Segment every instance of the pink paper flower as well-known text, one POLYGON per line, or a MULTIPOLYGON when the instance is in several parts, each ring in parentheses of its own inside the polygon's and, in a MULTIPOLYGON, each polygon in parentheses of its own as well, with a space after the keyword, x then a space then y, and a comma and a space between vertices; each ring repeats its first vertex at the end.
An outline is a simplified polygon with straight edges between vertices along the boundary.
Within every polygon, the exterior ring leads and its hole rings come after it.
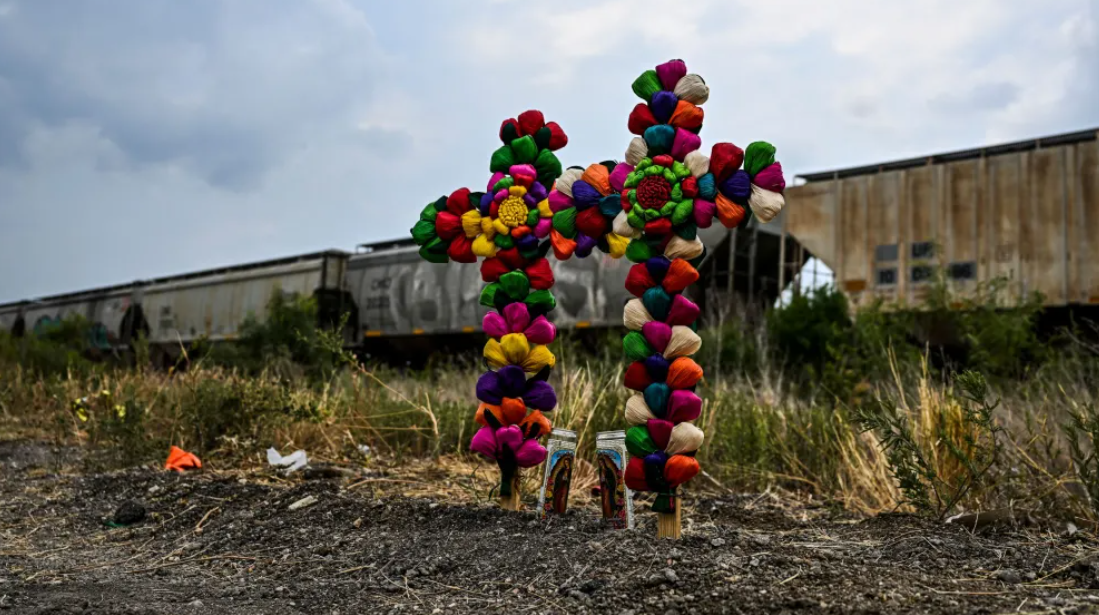
POLYGON ((490 312, 483 318, 483 329, 488 335, 497 340, 510 333, 523 333, 531 344, 550 344, 556 337, 556 327, 543 316, 539 316, 532 321, 529 312, 528 307, 525 303, 517 302, 505 306, 503 315, 495 311, 490 312))
POLYGON ((524 440, 522 432, 518 426, 514 425, 495 429, 489 426, 483 426, 475 435, 471 443, 471 449, 491 459, 496 460, 513 456, 519 467, 533 467, 544 461, 547 455, 547 451, 536 439, 524 440))

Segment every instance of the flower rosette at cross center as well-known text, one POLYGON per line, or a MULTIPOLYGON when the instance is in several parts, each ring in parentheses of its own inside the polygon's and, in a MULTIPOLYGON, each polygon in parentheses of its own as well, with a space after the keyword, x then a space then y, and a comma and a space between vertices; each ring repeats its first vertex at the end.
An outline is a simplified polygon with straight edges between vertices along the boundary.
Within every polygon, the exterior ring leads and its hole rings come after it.
POLYGON ((482 194, 463 188, 427 207, 412 232, 425 260, 473 263, 482 258, 480 269, 485 286, 480 297, 481 304, 494 309, 484 317, 483 328, 490 337, 483 352, 488 369, 477 382, 477 394, 480 404, 475 418, 482 426, 473 437, 470 448, 497 462, 501 470, 500 496, 509 498, 519 469, 539 465, 548 453, 538 439, 548 435, 552 425, 546 416, 556 408, 556 394, 547 380, 556 360, 548 346, 556 337, 556 329, 547 317, 556 302, 551 290, 555 280, 547 258, 552 219, 548 196, 563 167, 553 152, 567 144, 567 136, 555 122, 546 123, 540 111, 526 111, 516 119, 505 120, 500 129, 501 146, 491 157, 490 170, 493 174, 482 194))
POLYGON ((624 177, 620 203, 627 223, 617 228, 631 228, 633 238, 625 254, 632 262, 639 263, 662 254, 672 258, 697 259, 705 249, 697 237, 696 202, 704 196, 705 185, 700 184, 701 173, 694 173, 687 161, 701 146, 700 134, 704 116, 701 106, 709 99, 709 88, 700 76, 688 73, 685 63, 680 60, 672 60, 641 74, 632 85, 634 93, 645 101, 637 105, 629 115, 628 129, 637 136, 631 141, 625 153, 625 162, 631 171, 624 177))

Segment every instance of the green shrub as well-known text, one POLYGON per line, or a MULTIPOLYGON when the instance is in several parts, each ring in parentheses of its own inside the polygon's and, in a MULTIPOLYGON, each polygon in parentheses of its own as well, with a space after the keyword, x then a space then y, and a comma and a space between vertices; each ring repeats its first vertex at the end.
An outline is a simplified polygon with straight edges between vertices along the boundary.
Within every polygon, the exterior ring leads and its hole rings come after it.
POLYGON ((1005 308, 1002 297, 1007 280, 997 279, 982 287, 976 298, 963 301, 962 309, 954 311, 960 323, 960 330, 969 350, 967 361, 969 368, 982 371, 996 377, 1011 378, 1023 377, 1049 358, 1049 347, 1039 339, 1036 323, 1040 313, 1043 299, 1040 294, 1035 293, 1027 297, 1017 306, 1005 308))
POLYGON ((891 355, 904 362, 919 360, 919 350, 907 339, 911 321, 907 314, 900 312, 885 312, 880 300, 852 314, 845 295, 832 287, 821 287, 807 294, 794 296, 790 303, 769 312, 767 322, 771 359, 804 391, 821 391, 846 401, 852 401, 867 383, 889 377, 891 355))
POLYGON ((802 371, 804 376, 819 377, 834 353, 834 349, 849 343, 853 330, 846 296, 831 287, 821 287, 807 294, 796 294, 787 305, 772 310, 768 315, 768 331, 779 363, 795 372, 802 371))
POLYGON ((113 445, 113 448, 126 463, 135 463, 158 451, 155 443, 151 442, 147 435, 146 419, 148 414, 148 408, 139 399, 131 383, 117 399, 108 389, 101 389, 96 393, 75 399, 70 402, 71 420, 85 430, 89 437, 89 442, 94 445, 113 445))
POLYGON ((248 439, 255 438, 261 429, 295 421, 311 421, 321 417, 322 412, 314 397, 297 395, 293 385, 268 375, 244 377, 214 373, 202 373, 193 378, 186 391, 178 400, 178 425, 184 426, 188 433, 181 434, 187 442, 202 452, 215 448, 222 438, 229 437, 248 439))
POLYGON ((714 323, 699 331, 703 341, 701 356, 696 358, 706 369, 708 374, 717 374, 728 375, 740 373, 750 375, 758 374, 764 366, 760 343, 760 337, 754 329, 742 320, 732 320, 721 323, 714 323))
POLYGON ((40 377, 48 377, 64 375, 71 370, 86 373, 92 371, 94 365, 88 358, 92 328, 86 319, 78 315, 70 315, 58 321, 54 321, 35 332, 28 331, 23 337, 15 337, 5 331, 0 331, 0 363, 10 365, 21 365, 28 371, 40 377))
POLYGON ((335 372, 340 363, 340 357, 323 338, 327 332, 318 326, 318 306, 315 298, 296 295, 286 296, 276 287, 267 303, 266 318, 261 321, 253 314, 249 314, 241 325, 239 338, 233 342, 213 345, 203 342, 192 349, 194 357, 204 357, 214 364, 240 370, 252 376, 264 372, 272 372, 284 377, 305 376, 313 380, 326 380, 335 372))
POLYGON ((1001 402, 991 401, 986 380, 978 372, 965 372, 955 377, 955 384, 962 393, 959 397, 947 397, 947 403, 923 408, 924 412, 914 419, 910 413, 891 400, 879 399, 858 409, 855 415, 864 432, 873 431, 879 439, 891 471, 908 503, 921 512, 943 519, 959 504, 984 486, 984 480, 1001 455, 1002 445, 997 435, 1003 429, 995 423, 993 413, 1001 402))
POLYGON ((1095 513, 1099 515, 1099 456, 1099 413, 1093 404, 1086 404, 1082 409, 1076 408, 1069 412, 1069 421, 1062 427, 1068 441, 1069 452, 1075 477, 1087 495, 1087 504, 1095 513))

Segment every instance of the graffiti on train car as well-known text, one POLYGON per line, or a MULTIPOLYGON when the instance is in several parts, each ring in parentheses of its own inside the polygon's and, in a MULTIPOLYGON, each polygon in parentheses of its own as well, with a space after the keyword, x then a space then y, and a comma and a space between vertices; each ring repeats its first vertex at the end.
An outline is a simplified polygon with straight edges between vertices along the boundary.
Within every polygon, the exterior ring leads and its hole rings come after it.
MULTIPOLYGON (((349 283, 360 309, 362 330, 368 335, 472 331, 477 328, 488 309, 480 303, 481 274, 475 269, 464 268, 452 263, 439 265, 406 259, 404 255, 384 260, 373 254, 366 263, 349 269, 349 283)), ((560 326, 602 326, 620 323, 621 306, 628 298, 623 287, 628 267, 608 258, 553 263, 558 308, 552 312, 553 321, 560 326)))
POLYGON ((110 349, 114 344, 117 341, 105 325, 99 322, 95 322, 90 327, 88 336, 91 347, 102 350, 110 349))
POLYGON ((54 317, 47 315, 43 315, 36 320, 32 328, 32 333, 38 337, 44 336, 61 329, 62 319, 59 317, 54 317))
MULTIPOLYGON (((93 349, 102 350, 109 350, 118 342, 117 338, 103 322, 95 321, 87 324, 85 336, 88 346, 93 349)), ((33 335, 37 337, 43 337, 58 333, 62 330, 65 320, 65 316, 58 314, 56 315, 41 315, 35 322, 32 328, 33 335)))

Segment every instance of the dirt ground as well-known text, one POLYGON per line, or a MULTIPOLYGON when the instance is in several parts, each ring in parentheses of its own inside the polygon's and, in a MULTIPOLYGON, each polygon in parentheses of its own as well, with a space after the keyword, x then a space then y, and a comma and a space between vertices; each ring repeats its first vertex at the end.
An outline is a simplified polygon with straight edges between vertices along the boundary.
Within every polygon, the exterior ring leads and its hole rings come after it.
POLYGON ((524 513, 505 513, 486 503, 401 496, 402 478, 376 475, 280 478, 265 470, 202 471, 183 476, 149 467, 97 474, 70 462, 79 453, 32 442, 0 442, 0 613, 234 614, 469 613, 657 613, 1082 613, 1099 611, 1099 541, 1088 531, 1029 526, 972 531, 898 514, 859 520, 823 507, 796 505, 766 493, 692 499, 685 515, 682 541, 656 541, 654 516, 642 505, 636 531, 603 529, 593 508, 573 508, 564 518, 537 520, 530 497, 524 513), (109 525, 118 506, 135 500, 148 512, 143 520, 119 528, 109 525), (317 502, 292 511, 289 507, 309 495, 317 502))

